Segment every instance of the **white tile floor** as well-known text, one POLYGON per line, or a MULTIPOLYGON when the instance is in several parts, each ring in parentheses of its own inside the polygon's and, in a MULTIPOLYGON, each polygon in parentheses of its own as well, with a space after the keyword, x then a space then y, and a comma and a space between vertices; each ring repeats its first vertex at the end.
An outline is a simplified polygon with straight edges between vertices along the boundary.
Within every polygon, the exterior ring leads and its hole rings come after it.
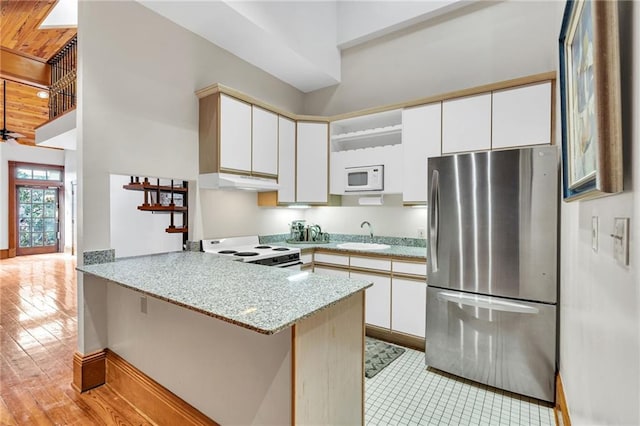
POLYGON ((440 373, 425 370, 424 353, 407 348, 407 351, 374 377, 370 379, 365 379, 365 423, 372 426, 385 425, 478 425, 483 426, 522 425, 551 426, 556 424, 552 408, 536 400, 506 392, 440 373))

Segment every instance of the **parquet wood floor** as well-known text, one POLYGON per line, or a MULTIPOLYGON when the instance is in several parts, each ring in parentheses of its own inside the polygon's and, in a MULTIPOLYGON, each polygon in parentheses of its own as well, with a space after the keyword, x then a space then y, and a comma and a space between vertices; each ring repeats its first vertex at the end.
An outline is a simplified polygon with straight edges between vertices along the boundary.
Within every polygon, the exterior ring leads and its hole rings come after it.
POLYGON ((0 425, 149 425, 153 424, 106 385, 79 395, 71 386, 73 366, 72 361, 76 346, 77 319, 76 314, 77 304, 75 258, 62 254, 26 256, 0 260, 0 425))

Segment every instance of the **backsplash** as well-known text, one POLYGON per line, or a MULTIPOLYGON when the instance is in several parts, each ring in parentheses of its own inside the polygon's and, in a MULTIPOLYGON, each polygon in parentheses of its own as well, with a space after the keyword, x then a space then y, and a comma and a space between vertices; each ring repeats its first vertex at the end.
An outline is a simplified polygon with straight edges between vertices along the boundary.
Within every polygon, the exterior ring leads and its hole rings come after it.
MULTIPOLYGON (((426 239, 419 238, 399 237, 378 236, 374 236, 373 240, 371 241, 367 235, 357 234, 330 234, 330 242, 372 242, 382 244, 407 246, 414 247, 426 247, 426 239)), ((289 233, 284 234, 278 234, 259 236, 259 240, 261 244, 271 244, 284 241, 289 238, 289 233)))

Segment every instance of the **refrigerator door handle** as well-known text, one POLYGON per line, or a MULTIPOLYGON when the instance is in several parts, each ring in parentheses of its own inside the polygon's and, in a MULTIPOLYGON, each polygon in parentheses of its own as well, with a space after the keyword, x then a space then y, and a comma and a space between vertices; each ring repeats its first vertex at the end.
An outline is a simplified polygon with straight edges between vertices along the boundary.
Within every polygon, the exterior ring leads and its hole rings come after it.
POLYGON ((533 306, 525 305, 520 303, 492 298, 479 296, 475 296, 457 293, 443 291, 437 293, 438 300, 469 306, 497 311, 530 314, 539 314, 539 309, 533 306))
POLYGON ((439 205, 440 203, 439 172, 435 169, 432 174, 432 180, 430 192, 430 215, 429 228, 430 260, 432 267, 432 272, 438 272, 438 256, 439 234, 439 205))

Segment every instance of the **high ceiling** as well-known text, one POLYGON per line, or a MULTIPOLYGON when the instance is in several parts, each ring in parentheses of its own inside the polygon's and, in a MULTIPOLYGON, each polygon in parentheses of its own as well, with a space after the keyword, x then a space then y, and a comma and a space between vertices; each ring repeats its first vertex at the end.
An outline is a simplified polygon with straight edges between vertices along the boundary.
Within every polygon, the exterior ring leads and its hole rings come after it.
MULTIPOLYGON (((18 55, 39 63, 45 63, 67 43, 77 32, 76 28, 38 29, 41 23, 49 13, 56 2, 55 0, 39 0, 29 1, 1 0, 0 7, 0 45, 2 51, 18 55)), ((3 70, 4 66, 0 66, 2 80, 7 79, 7 119, 6 128, 12 131, 26 135, 17 142, 27 145, 35 145, 35 128, 48 120, 48 101, 36 96, 37 92, 43 89, 25 83, 25 78, 17 79, 3 70)), ((2 117, 4 98, 0 108, 0 118, 2 117)))

